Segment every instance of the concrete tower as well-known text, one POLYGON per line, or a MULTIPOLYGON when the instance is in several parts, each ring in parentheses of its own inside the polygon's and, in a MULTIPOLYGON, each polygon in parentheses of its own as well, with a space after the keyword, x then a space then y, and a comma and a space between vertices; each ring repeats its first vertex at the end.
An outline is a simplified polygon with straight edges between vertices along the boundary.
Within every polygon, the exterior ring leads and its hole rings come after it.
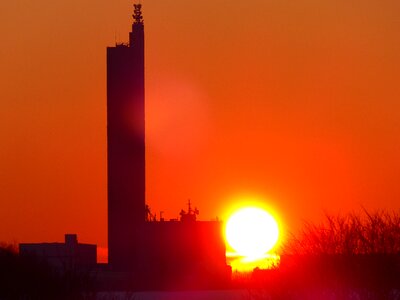
POLYGON ((135 4, 134 9, 132 30, 129 36, 129 44, 117 44, 113 47, 107 47, 107 135, 108 157, 108 238, 109 264, 115 271, 130 271, 133 266, 136 252, 140 238, 139 229, 145 221, 145 107, 144 84, 144 26, 140 4, 135 4))

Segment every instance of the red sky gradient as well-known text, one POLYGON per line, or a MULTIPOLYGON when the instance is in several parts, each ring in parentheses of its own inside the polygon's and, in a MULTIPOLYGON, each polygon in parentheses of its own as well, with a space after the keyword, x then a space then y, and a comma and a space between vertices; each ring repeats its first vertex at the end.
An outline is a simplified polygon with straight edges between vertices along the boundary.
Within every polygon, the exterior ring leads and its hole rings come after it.
MULTIPOLYGON (((166 218, 177 217, 180 209, 185 207, 188 197, 199 208, 201 220, 223 217, 240 198, 259 197, 275 210, 286 229, 295 231, 303 220, 317 221, 325 212, 345 212, 365 208, 400 209, 400 2, 396 0, 297 0, 274 0, 224 1, 144 0, 143 4, 146 40, 147 201, 155 212, 163 211, 166 218)), ((77 233, 80 241, 107 247, 106 186, 106 47, 128 40, 133 9, 131 0, 66 0, 52 1, 6 0, 0 5, 0 240, 8 242, 62 241, 64 232, 77 233)))

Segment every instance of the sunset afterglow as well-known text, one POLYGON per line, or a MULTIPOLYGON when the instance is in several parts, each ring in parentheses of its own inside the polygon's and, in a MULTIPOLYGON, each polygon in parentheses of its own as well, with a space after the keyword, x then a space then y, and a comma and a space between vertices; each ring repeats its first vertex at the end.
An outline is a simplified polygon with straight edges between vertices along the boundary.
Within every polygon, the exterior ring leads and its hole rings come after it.
POLYGON ((107 298, 190 299, 196 298, 331 299, 392 299, 400 289, 400 83, 400 0, 330 1, 268 1, 260 0, 238 1, 130 0, 124 1, 6 0, 1 4, 0 31, 2 40, 0 66, 0 299, 79 299, 91 295, 107 298))
POLYGON ((280 261, 280 256, 276 254, 270 254, 268 253, 255 258, 238 256, 234 253, 227 253, 227 262, 231 267, 234 274, 239 273, 248 273, 252 271, 257 268, 263 270, 271 269, 279 265, 280 261))

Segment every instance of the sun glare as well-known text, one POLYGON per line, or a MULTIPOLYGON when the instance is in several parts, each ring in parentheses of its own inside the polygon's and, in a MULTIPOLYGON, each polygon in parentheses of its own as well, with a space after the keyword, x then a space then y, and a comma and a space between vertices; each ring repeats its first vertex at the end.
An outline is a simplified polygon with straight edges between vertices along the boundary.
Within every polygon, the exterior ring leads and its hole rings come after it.
POLYGON ((261 257, 275 246, 279 237, 279 230, 277 222, 271 214, 261 208, 253 207, 247 207, 239 210, 232 215, 231 215, 226 224, 225 231, 225 235, 228 243, 239 255, 252 258, 261 257))

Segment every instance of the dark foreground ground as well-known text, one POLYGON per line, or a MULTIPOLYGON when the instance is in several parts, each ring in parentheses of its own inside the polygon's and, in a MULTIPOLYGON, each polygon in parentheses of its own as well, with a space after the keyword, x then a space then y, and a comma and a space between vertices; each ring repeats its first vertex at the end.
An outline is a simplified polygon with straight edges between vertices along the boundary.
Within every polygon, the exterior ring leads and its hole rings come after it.
POLYGON ((275 295, 267 290, 261 289, 250 289, 244 290, 239 290, 204 291, 170 292, 136 292, 132 293, 126 292, 107 292, 99 293, 93 298, 97 300, 140 300, 184 300, 188 299, 195 300, 207 299, 214 300, 223 300, 227 299, 238 300, 253 300, 264 299, 273 300, 277 299, 304 300, 355 300, 382 299, 395 300, 400 299, 400 290, 392 290, 386 295, 378 295, 367 290, 361 290, 351 289, 338 291, 329 289, 323 290, 315 289, 315 290, 291 292, 289 291, 284 292, 280 295, 275 295))
POLYGON ((101 300, 150 299, 248 299, 295 300, 299 299, 356 300, 384 300, 400 300, 400 255, 396 254, 386 255, 302 255, 282 256, 280 264, 275 269, 265 270, 258 270, 245 274, 233 274, 232 281, 220 289, 202 289, 182 290, 176 289, 168 291, 136 291, 129 288, 105 288, 103 284, 96 279, 93 272, 77 272, 73 270, 61 273, 56 271, 44 262, 30 257, 20 257, 16 251, 10 246, 0 247, 0 300, 7 299, 90 299, 101 300))

